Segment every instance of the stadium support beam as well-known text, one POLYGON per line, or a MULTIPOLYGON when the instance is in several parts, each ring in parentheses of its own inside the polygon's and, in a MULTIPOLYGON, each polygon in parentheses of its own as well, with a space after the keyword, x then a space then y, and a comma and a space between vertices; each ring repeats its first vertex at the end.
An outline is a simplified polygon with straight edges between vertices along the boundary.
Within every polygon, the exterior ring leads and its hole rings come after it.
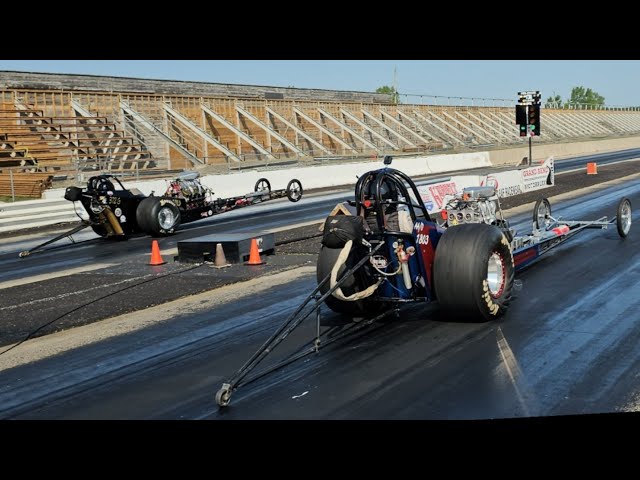
POLYGON ((416 128, 423 134, 428 136, 429 142, 436 141, 445 141, 441 138, 436 136, 430 132, 425 129, 418 121, 407 114, 398 109, 397 111, 398 115, 406 120, 410 123, 416 128))
POLYGON ((351 135, 357 139, 363 144, 368 146, 377 152, 379 151, 378 147, 373 143, 369 141, 356 132, 355 130, 339 120, 324 110, 318 107, 317 109, 320 113, 322 115, 330 120, 335 124, 345 130, 351 135))
POLYGON ((612 112, 608 114, 608 118, 613 118, 617 117, 617 118, 621 124, 626 125, 626 130, 629 131, 629 130, 633 131, 637 129, 637 123, 636 121, 631 119, 632 118, 627 118, 627 115, 623 114, 622 112, 618 112, 617 116, 615 112, 612 112))
POLYGON ((314 146, 320 150, 328 154, 334 154, 330 150, 325 147, 308 134, 289 121, 281 115, 270 108, 269 107, 265 107, 266 112, 279 120, 287 126, 287 127, 292 129, 314 146))
MULTIPOLYGON (((414 115, 419 119, 423 121, 428 124, 447 137, 454 140, 454 143, 461 144, 465 144, 462 140, 452 134, 418 112, 413 110, 414 115)), ((454 127, 451 127, 460 133, 464 137, 465 135, 460 132, 454 127)), ((435 117, 440 119, 437 116, 435 117)))
POLYGON ((615 133, 615 128, 612 132, 611 125, 607 126, 600 123, 600 119, 597 117, 595 117, 591 114, 586 112, 582 114, 585 118, 589 119, 593 124, 597 124, 599 128, 603 129, 607 134, 608 135, 615 133))
POLYGON ((626 132, 628 131, 628 127, 626 123, 620 121, 621 119, 620 118, 616 118, 616 115, 612 112, 613 113, 602 114, 602 116, 601 120, 603 119, 608 122, 612 125, 616 127, 621 132, 626 132))
MULTIPOLYGON (((393 122, 396 125, 403 129, 410 134, 417 138, 425 144, 429 143, 432 141, 422 136, 401 122, 393 116, 384 110, 380 110, 381 114, 386 118, 393 122)), ((415 121, 414 124, 415 126, 415 121)))
POLYGON ((166 112, 194 133, 202 138, 206 142, 212 145, 221 152, 236 162, 240 162, 241 160, 236 154, 220 142, 192 122, 186 117, 169 105, 165 103, 164 108, 166 112))
POLYGON ((481 111, 478 111, 477 114, 480 121, 487 125, 491 125, 494 132, 498 133, 505 138, 507 142, 511 142, 515 140, 516 137, 513 129, 508 129, 502 124, 494 119, 491 118, 481 111))
POLYGON ((398 139, 412 147, 416 147, 418 146, 405 137, 391 128, 383 122, 381 121, 372 114, 364 109, 361 109, 361 112, 379 126, 396 137, 398 139))
POLYGON ((359 153, 357 149, 347 143, 342 139, 331 131, 302 111, 294 106, 293 111, 309 123, 317 128, 328 136, 333 139, 344 147, 356 153, 359 153))
POLYGON ((271 128, 267 125, 262 122, 249 112, 240 106, 236 104, 236 110, 259 127, 263 129, 267 134, 277 139, 280 143, 284 145, 291 150, 302 156, 306 155, 304 151, 299 148, 276 131, 271 128))
POLYGON ((92 119, 95 121, 96 114, 94 114, 85 108, 79 103, 76 100, 72 99, 70 103, 71 106, 74 111, 74 112, 79 113, 81 117, 86 118, 90 120, 92 119))
POLYGON ((459 124, 474 134, 476 129, 484 134, 483 139, 492 141, 490 140, 496 141, 500 144, 500 139, 486 129, 482 127, 483 122, 478 120, 477 118, 472 115, 470 111, 464 112, 470 117, 467 117, 458 111, 454 111, 454 115, 461 118, 468 122, 472 119, 471 123, 476 122, 473 128, 468 126, 463 122, 458 120, 455 116, 451 116, 460 123, 459 124))
POLYGON ((157 134, 170 144, 174 148, 180 152, 194 164, 198 163, 200 164, 204 164, 204 162, 183 146, 177 142, 141 114, 134 110, 125 102, 121 101, 120 104, 120 108, 137 122, 150 131, 157 134))
MULTIPOLYGON (((438 116, 436 117, 440 119, 440 121, 452 128, 459 133, 460 133, 465 137, 471 137, 473 142, 478 143, 475 137, 478 136, 485 142, 488 140, 486 138, 470 129, 470 128, 443 110, 441 113, 442 117, 438 116), (460 129, 463 128, 470 133, 466 134, 460 129), (454 122, 458 127, 449 122, 454 122), (448 123, 447 118, 449 121, 448 123)), ((430 114, 434 115, 431 111, 430 114)))
POLYGON ((590 132, 592 136, 595 134, 601 133, 605 135, 611 135, 611 131, 592 118, 588 114, 588 109, 580 112, 577 116, 582 123, 586 125, 590 132))
POLYGON ((201 103, 201 107, 205 112, 227 128, 233 132, 246 142, 256 148, 256 150, 272 159, 275 159, 275 156, 270 152, 264 148, 261 144, 256 141, 250 136, 245 133, 223 117, 223 116, 211 109, 208 105, 201 103))
MULTIPOLYGON (((570 119, 568 123, 570 123, 571 130, 575 132, 580 136, 588 136, 590 132, 585 127, 578 119, 577 115, 572 114, 570 119)), ((562 119, 561 123, 564 123, 564 114, 560 114, 556 116, 560 122, 560 119, 562 119)))
POLYGON ((369 132, 375 137, 379 139, 385 143, 395 150, 399 150, 399 147, 392 142, 381 135, 353 114, 343 108, 340 108, 341 113, 346 117, 350 119, 363 128, 369 132))
POLYGON ((517 124, 515 124, 515 119, 512 119, 511 122, 507 122, 502 116, 499 112, 492 112, 490 111, 485 113, 492 118, 497 122, 505 127, 508 131, 513 132, 514 137, 520 138, 519 136, 519 132, 517 124))
POLYGON ((559 116, 561 115, 550 115, 545 118, 545 123, 553 129, 561 132, 563 136, 568 137, 577 136, 577 137, 581 136, 581 132, 575 129, 564 123, 564 119, 559 116))

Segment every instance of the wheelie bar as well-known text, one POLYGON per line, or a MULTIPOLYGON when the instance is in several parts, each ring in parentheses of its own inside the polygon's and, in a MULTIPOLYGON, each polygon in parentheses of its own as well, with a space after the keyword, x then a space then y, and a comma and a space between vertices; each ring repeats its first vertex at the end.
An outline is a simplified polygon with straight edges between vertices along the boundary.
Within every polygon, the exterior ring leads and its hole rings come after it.
MULTIPOLYGON (((320 341, 320 308, 324 301, 347 280, 349 276, 362 267, 386 242, 382 241, 377 245, 355 265, 344 274, 340 280, 323 295, 318 296, 318 291, 329 281, 331 274, 327 275, 304 301, 236 373, 229 381, 224 383, 216 394, 215 399, 217 404, 221 407, 225 407, 230 403, 231 394, 241 386, 257 380, 257 379, 309 354, 317 352, 321 346, 326 346, 345 335, 338 335, 323 345, 320 341), (263 359, 303 321, 316 311, 317 330, 314 346, 280 362, 244 381, 247 376, 263 359), (302 310, 315 298, 314 307, 306 313, 301 315, 302 310)), ((388 312, 358 324, 359 328, 385 316, 388 312)))
POLYGON ((22 251, 19 253, 19 257, 22 258, 36 252, 43 247, 59 240, 66 237, 69 237, 73 244, 75 242, 71 236, 72 235, 95 224, 91 221, 83 220, 80 224, 68 231, 58 236, 32 248, 28 250, 22 251))

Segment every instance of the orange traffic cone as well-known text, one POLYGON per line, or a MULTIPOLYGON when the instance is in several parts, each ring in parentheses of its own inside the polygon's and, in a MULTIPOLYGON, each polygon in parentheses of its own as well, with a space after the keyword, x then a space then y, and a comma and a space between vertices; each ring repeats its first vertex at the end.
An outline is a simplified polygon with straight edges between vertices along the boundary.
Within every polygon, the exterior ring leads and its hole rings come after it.
POLYGON ((588 162, 587 165, 587 173, 588 175, 592 175, 597 174, 597 164, 594 162, 588 162))
POLYGON ((153 240, 152 242, 152 246, 151 259, 149 265, 161 265, 166 263, 162 258, 157 240, 153 240))
POLYGON ((251 241, 250 256, 248 262, 245 262, 245 265, 260 265, 265 263, 261 258, 259 252, 257 241, 254 237, 251 241))
POLYGON ((214 262, 214 268, 223 268, 231 266, 231 264, 227 262, 224 252, 223 247, 221 243, 217 243, 216 248, 216 250, 214 262))

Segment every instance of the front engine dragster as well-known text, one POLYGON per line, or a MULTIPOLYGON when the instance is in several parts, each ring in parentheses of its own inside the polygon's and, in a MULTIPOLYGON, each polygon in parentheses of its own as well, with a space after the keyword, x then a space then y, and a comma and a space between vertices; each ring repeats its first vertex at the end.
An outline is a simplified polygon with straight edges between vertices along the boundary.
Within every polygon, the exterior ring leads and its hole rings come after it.
POLYGON ((135 188, 127 189, 118 178, 111 175, 99 175, 89 178, 86 188, 74 187, 67 187, 64 197, 71 202, 80 202, 88 217, 71 230, 33 248, 20 253, 19 257, 25 257, 47 245, 89 227, 102 238, 126 238, 131 235, 140 233, 156 236, 170 235, 183 224, 206 218, 232 210, 262 203, 279 198, 287 197, 291 202, 297 202, 302 198, 303 190, 300 180, 293 179, 288 182, 286 189, 271 190, 270 182, 265 178, 258 179, 253 192, 231 198, 215 198, 212 190, 201 183, 198 172, 185 172, 168 182, 168 187, 162 196, 146 196, 135 188))
MULTIPOLYGON (((552 216, 549 200, 540 198, 533 208, 532 233, 518 234, 504 217, 496 191, 493 187, 469 187, 446 199, 438 222, 430 216, 413 181, 403 172, 388 167, 362 174, 355 187, 355 199, 349 202, 356 214, 329 215, 325 220, 323 238, 317 261, 317 286, 298 308, 233 377, 224 383, 216 395, 216 403, 222 407, 228 405, 233 391, 299 358, 314 352, 343 336, 332 336, 324 343, 327 331, 321 332, 320 310, 323 303, 332 310, 360 320, 345 327, 344 334, 361 328, 398 309, 404 303, 437 301, 445 316, 465 321, 486 321, 500 317, 506 313, 512 298, 515 273, 527 267, 547 252, 583 231, 590 228, 605 229, 614 224, 620 237, 625 238, 629 233, 632 221, 631 201, 623 197, 618 204, 616 215, 609 221, 606 216, 592 221, 571 221, 552 216), (250 372, 306 318, 314 314, 316 319, 316 337, 307 349, 249 377, 250 372)), ((390 158, 385 158, 385 164, 390 165, 390 158)))

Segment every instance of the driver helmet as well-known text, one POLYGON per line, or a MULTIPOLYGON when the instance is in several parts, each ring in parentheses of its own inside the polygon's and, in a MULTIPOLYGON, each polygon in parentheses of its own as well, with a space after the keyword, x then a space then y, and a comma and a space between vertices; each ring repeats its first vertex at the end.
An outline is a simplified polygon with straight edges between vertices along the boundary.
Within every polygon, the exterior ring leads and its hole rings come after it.
POLYGON ((106 192, 115 190, 113 183, 108 179, 104 177, 94 177, 90 179, 89 185, 90 189, 102 193, 106 193, 106 192))
MULTIPOLYGON (((385 177, 380 185, 380 191, 381 201, 388 200, 398 200, 398 194, 396 186, 395 187, 394 182, 386 178, 385 177)), ((368 197, 371 198, 375 197, 375 189, 376 179, 374 178, 369 184, 367 189, 368 197)))

